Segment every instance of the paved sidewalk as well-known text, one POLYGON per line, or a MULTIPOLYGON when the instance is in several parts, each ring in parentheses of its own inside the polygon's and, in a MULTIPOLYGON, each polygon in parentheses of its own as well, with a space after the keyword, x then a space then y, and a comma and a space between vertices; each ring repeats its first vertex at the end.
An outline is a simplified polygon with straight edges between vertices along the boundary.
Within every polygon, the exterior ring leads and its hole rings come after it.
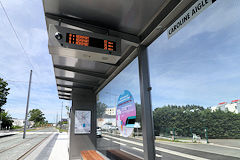
POLYGON ((52 151, 50 155, 49 160, 68 160, 69 158, 68 149, 69 137, 67 133, 65 132, 61 133, 60 132, 57 138, 54 146, 53 147, 52 151))
POLYGON ((19 134, 19 132, 11 132, 7 130, 4 130, 0 131, 0 138, 3 137, 9 136, 17 134, 19 134))

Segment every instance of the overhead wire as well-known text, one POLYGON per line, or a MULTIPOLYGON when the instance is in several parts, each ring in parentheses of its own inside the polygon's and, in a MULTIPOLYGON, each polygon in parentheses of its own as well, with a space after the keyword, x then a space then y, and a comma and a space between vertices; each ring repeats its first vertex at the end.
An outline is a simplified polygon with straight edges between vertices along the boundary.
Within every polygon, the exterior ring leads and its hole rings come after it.
POLYGON ((14 33, 16 37, 18 42, 19 42, 21 49, 22 47, 23 52, 28 60, 32 68, 34 69, 34 67, 32 63, 31 62, 30 58, 29 58, 27 53, 24 47, 23 46, 23 45, 14 27, 11 21, 5 8, 3 5, 1 0, 0 1, 0 3, 6 17, 14 33))
MULTIPOLYGON (((36 72, 37 78, 38 76, 39 78, 38 74, 39 76, 38 72, 31 61, 29 57, 27 52, 26 51, 20 38, 13 24, 10 19, 10 17, 9 17, 7 12, 1 0, 0 1, 0 3, 6 17, 11 27, 18 42, 24 54, 32 69, 33 70, 37 71, 36 72)), ((37 79, 37 81, 40 83, 38 77, 37 79)))
MULTIPOLYGON (((9 17, 7 12, 3 4, 2 5, 2 1, 0 0, 0 3, 6 17, 13 31, 20 46, 22 50, 30 65, 32 69, 36 71, 37 76, 40 74, 37 74, 38 72, 31 61, 29 57, 27 52, 26 51, 20 38, 13 24, 10 19, 10 17, 9 17)), ((13 82, 27 83, 29 82, 19 81, 7 80, 13 82)), ((38 83, 39 84, 43 85, 45 83, 41 83, 37 77, 36 81, 37 79, 38 83)), ((48 93, 47 93, 48 95, 50 94, 48 93)), ((33 83, 35 83, 34 81, 33 83)))

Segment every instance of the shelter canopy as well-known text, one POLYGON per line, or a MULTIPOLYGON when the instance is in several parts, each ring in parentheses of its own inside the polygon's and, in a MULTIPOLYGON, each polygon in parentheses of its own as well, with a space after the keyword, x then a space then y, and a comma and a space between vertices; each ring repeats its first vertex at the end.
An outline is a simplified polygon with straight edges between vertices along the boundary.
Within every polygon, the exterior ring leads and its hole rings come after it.
MULTIPOLYGON (((140 45, 148 46, 160 35, 186 10, 197 0, 119 0, 66 0, 43 0, 44 9, 49 37, 50 38, 50 35, 49 25, 60 25, 64 27, 106 35, 121 38, 121 57, 117 62, 113 64, 101 62, 79 59, 75 57, 66 56, 61 56, 51 53, 53 62, 56 81, 58 90, 59 98, 64 99, 71 100, 72 90, 74 88, 90 89, 97 93, 125 68, 137 55, 137 47, 140 45)), ((66 52, 63 50, 59 49, 59 52, 66 52)))

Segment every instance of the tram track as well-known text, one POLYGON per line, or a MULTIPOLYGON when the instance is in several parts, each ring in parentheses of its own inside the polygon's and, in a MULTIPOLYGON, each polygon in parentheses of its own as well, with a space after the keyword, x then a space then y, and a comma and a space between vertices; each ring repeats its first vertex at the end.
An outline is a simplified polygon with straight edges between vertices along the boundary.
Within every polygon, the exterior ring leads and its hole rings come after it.
POLYGON ((22 142, 11 146, 5 149, 1 150, 0 149, 0 153, 3 153, 18 146, 31 140, 39 136, 34 136, 36 137, 33 137, 27 140, 23 141, 22 142))
POLYGON ((32 158, 29 159, 33 159, 32 157, 35 157, 35 152, 37 152, 37 153, 42 150, 45 145, 45 143, 47 144, 49 139, 56 133, 56 130, 54 130, 51 128, 47 128, 36 132, 37 133, 29 133, 25 140, 24 138, 23 140, 21 136, 16 135, 16 137, 11 137, 11 139, 7 138, 2 140, 4 141, 0 142, 0 159, 17 160, 22 160, 30 157, 32 158))
POLYGON ((31 153, 39 146, 53 134, 53 133, 49 135, 42 140, 32 147, 27 151, 19 157, 18 156, 17 160, 23 160, 24 159, 31 153))
MULTIPOLYGON (((35 136, 27 140, 23 141, 22 142, 11 146, 5 149, 0 150, 0 154, 10 150, 20 145, 30 141, 36 138, 42 136, 40 135, 36 136, 35 136)), ((42 140, 38 143, 35 145, 29 150, 22 155, 24 155, 35 147, 37 146, 42 142, 52 135, 51 133, 50 135, 49 135, 42 140)), ((20 157, 22 157, 21 155, 20 157)))
POLYGON ((11 141, 17 139, 21 138, 20 137, 17 137, 3 141, 0 142, 1 143, 3 143, 11 141))

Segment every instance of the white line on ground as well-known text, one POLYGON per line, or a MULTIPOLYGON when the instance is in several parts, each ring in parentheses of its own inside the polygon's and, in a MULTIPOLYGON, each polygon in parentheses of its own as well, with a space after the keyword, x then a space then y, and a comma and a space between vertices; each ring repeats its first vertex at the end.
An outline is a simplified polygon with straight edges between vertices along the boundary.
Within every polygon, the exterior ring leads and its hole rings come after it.
POLYGON ((223 147, 227 148, 240 150, 240 148, 236 147, 229 146, 216 144, 215 143, 211 143, 208 145, 212 145, 216 146, 223 147))
POLYGON ((196 156, 191 155, 179 152, 166 149, 158 147, 156 147, 156 150, 160 150, 159 151, 171 154, 179 156, 186 158, 187 158, 195 160, 208 160, 210 159, 203 158, 196 156))
MULTIPOLYGON (((156 147, 156 150, 167 153, 182 157, 191 159, 196 160, 210 160, 205 158, 200 157, 187 154, 179 152, 166 149, 158 147, 156 147)), ((134 144, 139 146, 143 146, 143 144, 138 142, 134 142, 130 140, 127 140, 111 136, 107 135, 103 135, 106 137, 112 138, 113 139, 120 140, 120 141, 129 143, 134 144)), ((135 148, 134 146, 133 148, 135 148)))
POLYGON ((143 152, 143 150, 135 147, 132 147, 132 149, 136 149, 135 150, 143 152))
POLYGON ((109 140, 111 140, 109 138, 105 138, 105 137, 102 139, 109 140))
POLYGON ((112 141, 115 143, 125 146, 126 144, 116 141, 112 141))
POLYGON ((156 154, 156 157, 162 157, 162 155, 156 154))

